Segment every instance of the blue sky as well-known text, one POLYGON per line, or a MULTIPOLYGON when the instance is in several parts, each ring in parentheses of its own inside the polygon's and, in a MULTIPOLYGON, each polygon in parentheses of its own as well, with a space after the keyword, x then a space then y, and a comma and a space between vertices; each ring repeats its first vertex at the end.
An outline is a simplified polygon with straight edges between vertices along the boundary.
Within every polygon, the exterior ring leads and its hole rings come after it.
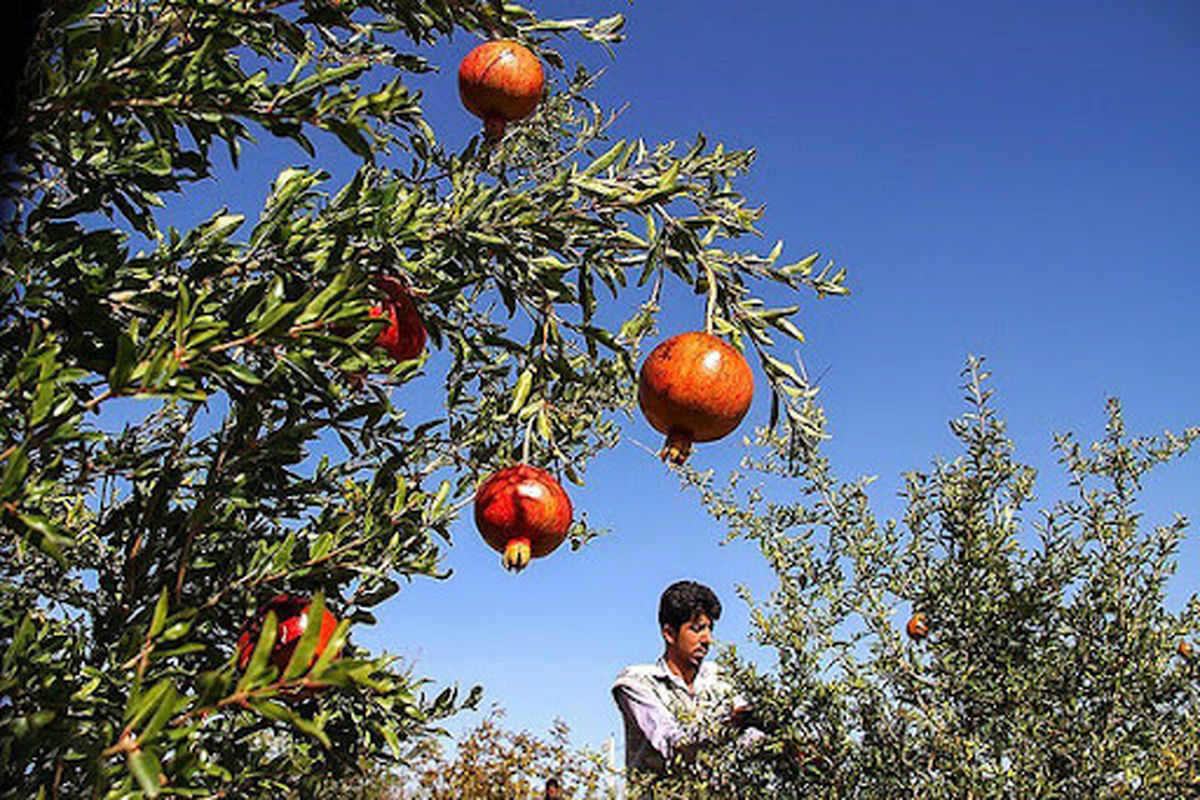
MULTIPOLYGON (((1050 505, 1063 485, 1050 448, 1053 432, 1075 430, 1087 441, 1103 431, 1105 397, 1119 394, 1132 432, 1150 434, 1200 422, 1200 321, 1200 6, 1190 0, 1127 2, 722 3, 688 2, 540 4, 544 15, 627 14, 627 38, 610 61, 600 49, 564 44, 566 58, 606 67, 597 98, 610 107, 630 103, 614 135, 689 142, 699 130, 728 146, 758 148, 756 169, 741 185, 753 202, 765 204, 763 252, 783 238, 787 260, 818 250, 850 269, 851 298, 818 302, 804 296, 798 322, 809 338, 799 354, 820 385, 833 436, 827 450, 841 476, 878 475, 873 494, 880 517, 899 514, 899 474, 956 453, 945 422, 962 411, 959 372, 968 354, 986 355, 1001 408, 1022 458, 1043 471, 1038 506, 1050 505)), ((570 489, 575 506, 612 533, 578 553, 560 552, 515 577, 504 572, 464 517, 445 560, 453 579, 413 583, 381 609, 379 627, 355 632, 360 643, 402 655, 437 683, 484 684, 486 701, 504 706, 511 726, 545 732, 556 715, 568 721, 579 742, 596 746, 621 728, 607 689, 623 664, 654 659, 662 649, 654 618, 659 592, 676 578, 695 578, 713 586, 727 606, 716 633, 727 642, 744 642, 748 616, 733 587, 745 583, 761 596, 772 578, 749 545, 720 545, 724 533, 640 443, 656 449, 660 438, 638 417, 625 426, 627 441, 592 464, 586 487, 570 489)), ((302 152, 267 140, 236 176, 203 186, 187 202, 197 219, 225 204, 253 215, 279 167, 307 161, 302 152)), ((461 36, 435 54, 444 71, 422 80, 427 118, 451 147, 466 141, 479 124, 458 105, 454 67, 475 41, 461 36)), ((1176 511, 1200 520, 1200 458, 1195 454, 1158 474, 1146 487, 1147 522, 1166 523, 1176 511)), ((760 390, 747 424, 726 443, 702 446, 692 458, 698 467, 728 468, 740 456, 739 436, 767 418, 766 392, 760 390)), ((1199 587, 1200 546, 1192 539, 1184 550, 1171 601, 1176 606, 1199 587)), ((694 297, 668 298, 663 335, 700 326, 702 309, 694 297)), ((320 164, 340 173, 350 163, 336 156, 320 164)))

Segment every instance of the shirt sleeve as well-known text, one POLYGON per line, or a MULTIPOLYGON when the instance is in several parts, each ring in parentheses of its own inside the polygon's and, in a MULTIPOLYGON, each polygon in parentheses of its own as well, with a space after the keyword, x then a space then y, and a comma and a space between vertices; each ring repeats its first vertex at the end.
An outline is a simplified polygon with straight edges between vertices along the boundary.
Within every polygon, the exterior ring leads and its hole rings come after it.
POLYGON ((674 716, 649 690, 628 682, 618 682, 612 689, 613 696, 623 716, 634 723, 651 746, 665 758, 670 758, 677 743, 685 737, 685 733, 674 716))

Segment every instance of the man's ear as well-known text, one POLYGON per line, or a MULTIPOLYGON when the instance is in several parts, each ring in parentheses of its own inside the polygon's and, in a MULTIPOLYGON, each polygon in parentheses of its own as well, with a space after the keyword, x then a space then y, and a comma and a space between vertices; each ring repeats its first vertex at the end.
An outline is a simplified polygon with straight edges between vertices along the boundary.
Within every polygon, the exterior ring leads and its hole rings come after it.
POLYGON ((668 624, 661 625, 661 632, 664 640, 667 645, 673 645, 678 635, 678 629, 673 627, 668 624))

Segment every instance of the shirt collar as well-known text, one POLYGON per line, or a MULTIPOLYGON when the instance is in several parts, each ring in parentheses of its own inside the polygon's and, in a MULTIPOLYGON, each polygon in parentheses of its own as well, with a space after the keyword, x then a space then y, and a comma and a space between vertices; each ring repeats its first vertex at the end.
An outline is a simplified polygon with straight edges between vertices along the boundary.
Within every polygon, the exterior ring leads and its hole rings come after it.
MULTIPOLYGON (((687 691, 688 687, 682 678, 670 670, 664 656, 660 656, 654 664, 656 670, 654 677, 659 679, 668 681, 687 691)), ((706 684, 715 673, 716 665, 708 661, 703 661, 699 668, 690 693, 698 692, 703 684, 706 684)))

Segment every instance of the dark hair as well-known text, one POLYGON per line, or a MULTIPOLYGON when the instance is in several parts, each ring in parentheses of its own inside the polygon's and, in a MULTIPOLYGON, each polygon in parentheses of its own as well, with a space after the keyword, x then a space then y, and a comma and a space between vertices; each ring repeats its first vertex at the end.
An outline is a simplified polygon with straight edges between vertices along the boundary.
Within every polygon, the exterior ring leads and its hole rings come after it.
POLYGON ((662 594, 659 605, 658 618, 660 626, 668 626, 675 629, 692 620, 702 613, 708 616, 714 622, 719 619, 721 612, 721 603, 713 591, 705 585, 692 581, 684 580, 670 585, 662 594))

